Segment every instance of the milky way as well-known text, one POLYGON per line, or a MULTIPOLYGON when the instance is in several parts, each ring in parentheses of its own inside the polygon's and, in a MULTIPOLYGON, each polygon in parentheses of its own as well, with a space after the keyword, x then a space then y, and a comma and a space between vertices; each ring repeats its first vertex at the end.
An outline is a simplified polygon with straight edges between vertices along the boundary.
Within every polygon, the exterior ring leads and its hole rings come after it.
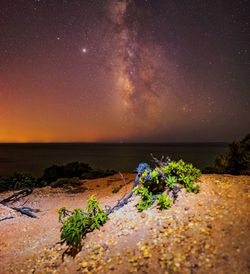
POLYGON ((135 10, 134 3, 130 1, 125 0, 123 1, 110 1, 108 10, 110 19, 111 20, 113 53, 111 56, 111 64, 116 94, 116 103, 127 125, 133 127, 132 132, 137 135, 139 131, 142 136, 167 128, 169 123, 168 114, 177 101, 175 91, 180 87, 180 83, 177 84, 178 73, 174 64, 169 61, 164 50, 156 43, 152 42, 152 35, 148 32, 146 38, 142 38, 138 30, 140 22, 135 19, 132 23, 128 23, 131 10, 135 10))

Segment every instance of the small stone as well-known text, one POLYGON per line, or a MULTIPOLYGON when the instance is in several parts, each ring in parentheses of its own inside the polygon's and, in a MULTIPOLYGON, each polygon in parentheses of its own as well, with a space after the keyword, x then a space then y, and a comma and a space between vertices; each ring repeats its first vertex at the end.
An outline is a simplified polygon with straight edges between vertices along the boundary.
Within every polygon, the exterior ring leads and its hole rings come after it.
POLYGON ((165 229, 170 225, 168 223, 164 223, 163 225, 163 229, 164 227, 165 229))
POLYGON ((209 249, 210 245, 209 247, 209 244, 205 244, 205 249, 209 249))
POLYGON ((223 255, 222 258, 224 260, 228 260, 228 256, 227 255, 223 255))
POLYGON ((84 268, 88 267, 88 262, 82 262, 80 265, 84 268))
POLYGON ((109 270, 113 271, 114 269, 115 271, 115 268, 112 264, 110 267, 109 265, 109 270))

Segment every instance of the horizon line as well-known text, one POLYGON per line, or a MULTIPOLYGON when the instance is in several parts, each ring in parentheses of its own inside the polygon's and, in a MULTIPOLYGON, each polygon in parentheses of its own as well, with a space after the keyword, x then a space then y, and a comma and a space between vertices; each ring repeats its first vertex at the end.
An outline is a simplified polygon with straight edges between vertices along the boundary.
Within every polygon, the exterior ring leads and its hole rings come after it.
POLYGON ((126 144, 209 144, 207 143, 216 144, 227 144, 231 142, 229 141, 178 141, 160 142, 156 142, 150 141, 152 142, 146 141, 120 141, 114 142, 116 141, 110 142, 96 142, 76 141, 53 141, 49 142, 43 141, 38 141, 32 142, 0 142, 0 145, 9 144, 115 144, 119 145, 126 144))

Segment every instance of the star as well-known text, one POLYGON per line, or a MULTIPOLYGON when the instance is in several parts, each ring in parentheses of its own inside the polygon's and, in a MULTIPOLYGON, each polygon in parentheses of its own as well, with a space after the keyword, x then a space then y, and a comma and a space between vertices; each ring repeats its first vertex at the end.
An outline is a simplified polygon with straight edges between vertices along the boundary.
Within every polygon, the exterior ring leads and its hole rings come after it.
POLYGON ((82 48, 82 53, 86 53, 87 51, 87 49, 86 48, 82 48))

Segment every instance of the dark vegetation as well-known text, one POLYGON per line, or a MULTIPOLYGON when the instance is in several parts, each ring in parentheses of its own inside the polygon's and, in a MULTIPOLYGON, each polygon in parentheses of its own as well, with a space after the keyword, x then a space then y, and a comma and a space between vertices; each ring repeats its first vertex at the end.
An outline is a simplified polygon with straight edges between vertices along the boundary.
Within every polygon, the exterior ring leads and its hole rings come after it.
POLYGON ((87 179, 92 179, 105 177, 110 176, 116 173, 114 170, 108 170, 94 169, 87 164, 78 162, 75 162, 64 165, 54 165, 49 167, 44 170, 43 174, 40 178, 36 178, 31 175, 27 173, 18 172, 11 176, 7 178, 0 178, 0 192, 12 190, 17 190, 25 188, 43 187, 49 185, 53 187, 70 188, 77 187, 81 184, 80 180, 87 179))
POLYGON ((207 173, 231 174, 234 175, 250 175, 250 135, 249 133, 246 137, 239 141, 235 141, 230 144, 227 152, 216 158, 214 165, 205 169, 204 172, 207 173))
POLYGON ((17 190, 25 188, 32 188, 36 186, 37 186, 37 180, 31 175, 27 173, 24 173, 18 172, 13 175, 9 177, 4 179, 2 178, 0 178, 0 192, 11 190, 17 190))
POLYGON ((79 178, 77 177, 74 177, 70 178, 59 178, 55 181, 50 184, 51 187, 55 188, 60 187, 58 188, 69 189, 81 186, 82 184, 79 178))

